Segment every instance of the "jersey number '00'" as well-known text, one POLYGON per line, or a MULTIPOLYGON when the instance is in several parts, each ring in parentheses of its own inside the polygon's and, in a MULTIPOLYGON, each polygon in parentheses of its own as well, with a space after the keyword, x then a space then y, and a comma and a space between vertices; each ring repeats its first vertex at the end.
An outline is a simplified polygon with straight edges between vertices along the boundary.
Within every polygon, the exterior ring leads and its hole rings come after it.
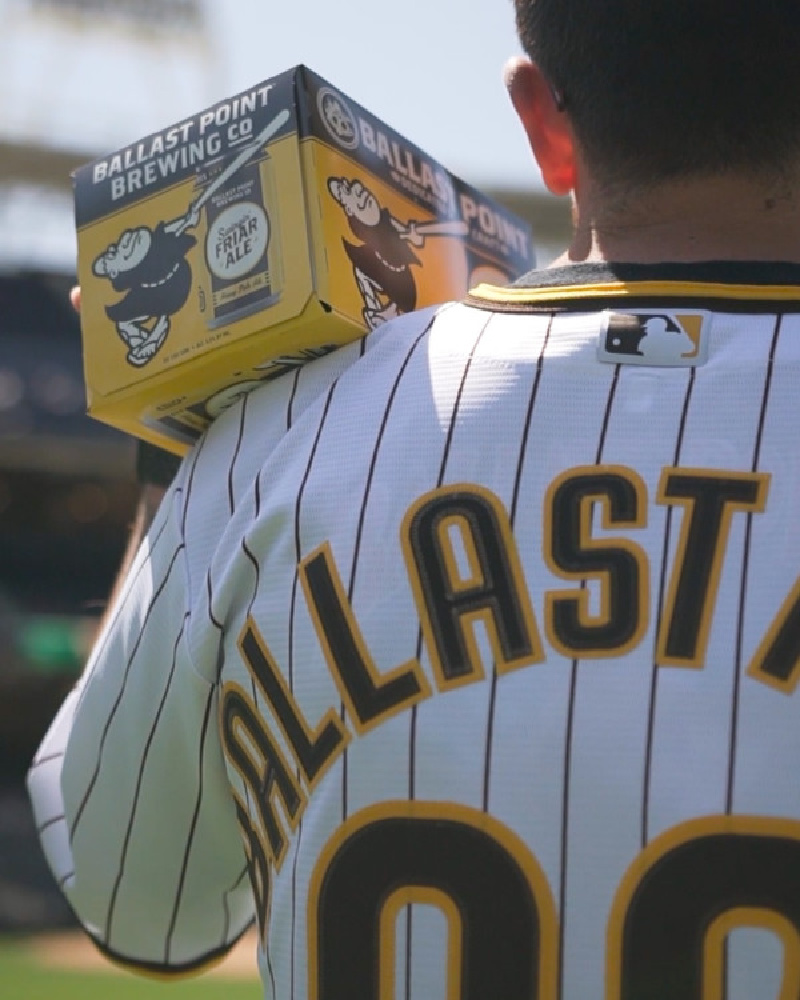
MULTIPOLYGON (((620 465, 569 468, 549 485, 543 509, 543 559, 552 573, 573 585, 541 594, 544 642, 502 501, 486 489, 466 484, 440 488, 418 499, 405 514, 401 535, 406 564, 437 686, 441 692, 485 678, 473 626, 480 620, 489 634, 498 676, 547 660, 546 643, 566 657, 584 660, 624 656, 640 643, 651 621, 650 565, 634 534, 647 523, 648 491, 635 470, 620 465), (595 609, 590 600, 589 581, 595 584, 595 609), (627 534, 597 537, 600 530, 627 534)), ((448 925, 447 996, 555 997, 558 944, 557 908, 538 862, 517 835, 489 815, 455 803, 386 802, 370 806, 349 818, 330 841, 316 864, 309 897, 309 989, 312 997, 389 996, 395 960, 394 924, 401 909, 411 903, 437 906, 448 925)), ((639 997, 658 969, 665 996, 705 996, 722 977, 724 937, 738 922, 761 923, 791 943, 791 926, 800 927, 800 898, 786 889, 789 873, 800 875, 800 823, 729 815, 686 821, 654 839, 630 866, 617 891, 608 922, 607 997, 639 997), (664 934, 664 922, 678 915, 680 934, 664 934), (708 926, 709 908, 721 915, 708 926)), ((258 814, 255 824, 242 798, 235 796, 260 920, 269 913, 272 872, 280 871, 311 792, 352 739, 351 728, 359 735, 433 694, 418 659, 379 674, 348 601, 330 546, 325 543, 300 562, 299 576, 317 635, 346 710, 343 717, 331 706, 314 730, 304 717, 253 618, 249 615, 238 642, 247 670, 280 726, 293 759, 289 761, 267 728, 252 697, 236 682, 223 686, 222 731, 225 751, 258 814)), ((765 511, 770 475, 763 473, 665 467, 654 502, 683 513, 673 564, 658 613, 654 662, 662 667, 702 668, 732 519, 765 511)), ((794 689, 800 657, 800 581, 777 611, 749 664, 749 676, 788 694, 794 689)))

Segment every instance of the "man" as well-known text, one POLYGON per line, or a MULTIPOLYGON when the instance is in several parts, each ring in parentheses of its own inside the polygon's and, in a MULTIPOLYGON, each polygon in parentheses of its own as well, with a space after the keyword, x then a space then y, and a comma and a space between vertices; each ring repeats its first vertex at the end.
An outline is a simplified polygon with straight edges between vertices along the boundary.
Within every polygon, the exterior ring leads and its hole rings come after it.
POLYGON ((800 664, 800 422, 796 401, 800 360, 800 3, 741 0, 516 0, 518 27, 528 56, 508 65, 507 84, 548 188, 574 200, 575 237, 558 265, 506 289, 481 287, 465 302, 402 317, 364 339, 257 390, 227 410, 182 465, 129 572, 85 673, 32 765, 30 784, 50 863, 89 932, 106 952, 131 965, 167 972, 194 968, 226 951, 255 915, 261 935, 260 964, 267 997, 670 998, 797 996, 800 961, 800 711, 795 690, 800 664), (691 341, 692 349, 638 350, 650 316, 691 341))

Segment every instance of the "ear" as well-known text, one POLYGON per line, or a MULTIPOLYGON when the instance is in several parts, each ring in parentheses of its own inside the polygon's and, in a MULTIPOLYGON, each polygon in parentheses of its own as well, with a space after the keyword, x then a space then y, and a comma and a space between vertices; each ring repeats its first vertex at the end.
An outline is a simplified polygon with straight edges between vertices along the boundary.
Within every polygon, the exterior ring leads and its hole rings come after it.
POLYGON ((527 59, 515 56, 505 65, 504 78, 512 103, 526 133, 531 149, 542 174, 543 181, 550 192, 559 196, 568 194, 575 189, 577 176, 577 162, 575 140, 568 117, 560 107, 553 89, 538 67, 527 59))

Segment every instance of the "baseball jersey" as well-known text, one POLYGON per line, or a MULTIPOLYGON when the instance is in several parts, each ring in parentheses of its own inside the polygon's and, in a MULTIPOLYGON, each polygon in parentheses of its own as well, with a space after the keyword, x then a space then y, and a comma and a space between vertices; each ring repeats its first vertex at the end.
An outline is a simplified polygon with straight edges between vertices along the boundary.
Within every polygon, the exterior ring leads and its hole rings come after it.
POLYGON ((714 262, 692 265, 574 265, 531 274, 512 288, 479 287, 464 301, 403 316, 361 340, 255 390, 228 408, 182 463, 74 692, 68 698, 31 766, 29 785, 44 849, 57 879, 88 932, 108 955, 147 972, 190 972, 221 956, 255 920, 265 997, 283 1000, 591 1000, 714 1000, 797 996, 800 988, 800 666, 800 266, 714 262))

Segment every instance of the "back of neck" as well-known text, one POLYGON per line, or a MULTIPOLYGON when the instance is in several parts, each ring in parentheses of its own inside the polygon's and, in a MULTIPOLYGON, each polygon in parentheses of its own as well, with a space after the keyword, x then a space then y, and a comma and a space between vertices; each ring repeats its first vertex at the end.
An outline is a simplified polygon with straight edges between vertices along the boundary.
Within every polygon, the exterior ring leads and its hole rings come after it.
POLYGON ((647 188, 600 189, 586 183, 573 195, 573 236, 569 250, 555 264, 583 261, 633 262, 650 263, 669 261, 732 260, 790 261, 800 263, 800 177, 795 185, 784 177, 769 182, 731 174, 671 183, 647 188))

